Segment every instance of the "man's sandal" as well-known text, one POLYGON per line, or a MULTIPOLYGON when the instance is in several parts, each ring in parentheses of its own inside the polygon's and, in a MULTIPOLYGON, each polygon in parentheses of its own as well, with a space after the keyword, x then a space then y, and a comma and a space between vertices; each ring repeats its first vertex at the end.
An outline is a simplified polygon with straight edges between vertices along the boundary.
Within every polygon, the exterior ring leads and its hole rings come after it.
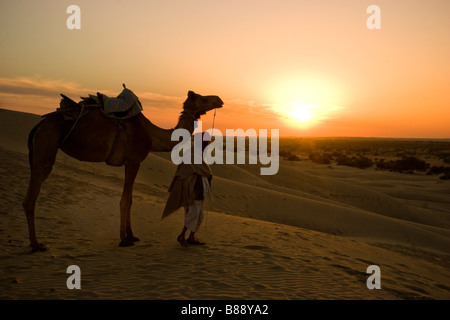
POLYGON ((177 237, 177 241, 182 245, 180 246, 187 247, 188 245, 188 244, 186 240, 182 237, 180 235, 177 237))
POLYGON ((204 245, 205 243, 195 238, 196 239, 192 239, 188 238, 187 241, 188 244, 193 245, 204 245))

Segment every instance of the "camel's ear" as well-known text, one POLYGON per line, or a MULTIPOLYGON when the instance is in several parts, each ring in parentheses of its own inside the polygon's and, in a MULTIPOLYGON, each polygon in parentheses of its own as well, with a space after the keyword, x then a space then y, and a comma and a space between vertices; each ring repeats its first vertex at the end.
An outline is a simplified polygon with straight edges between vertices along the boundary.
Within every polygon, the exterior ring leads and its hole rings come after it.
POLYGON ((197 94, 196 93, 192 91, 188 91, 188 98, 192 98, 192 99, 196 97, 197 94))

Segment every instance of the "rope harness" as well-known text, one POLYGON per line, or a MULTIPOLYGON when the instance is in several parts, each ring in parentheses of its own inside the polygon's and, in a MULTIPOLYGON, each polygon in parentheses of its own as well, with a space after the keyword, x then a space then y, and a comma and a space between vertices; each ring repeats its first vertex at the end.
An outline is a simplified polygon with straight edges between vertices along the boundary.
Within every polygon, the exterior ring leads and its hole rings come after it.
POLYGON ((214 111, 214 113, 212 125, 212 129, 211 136, 213 136, 214 132, 214 127, 216 114, 217 108, 215 108, 214 111))
POLYGON ((82 108, 78 116, 70 130, 68 132, 62 140, 60 144, 60 148, 62 146, 73 130, 76 126, 79 120, 82 116, 84 112, 85 107, 86 109, 86 104, 84 103, 82 103, 82 108))
MULTIPOLYGON (((214 134, 214 128, 216 115, 217 109, 216 107, 214 110, 214 112, 212 126, 211 137, 211 139, 214 134)), ((204 227, 205 231, 207 229, 208 221, 208 211, 206 210, 206 206, 204 207, 205 219, 205 223, 204 227)))

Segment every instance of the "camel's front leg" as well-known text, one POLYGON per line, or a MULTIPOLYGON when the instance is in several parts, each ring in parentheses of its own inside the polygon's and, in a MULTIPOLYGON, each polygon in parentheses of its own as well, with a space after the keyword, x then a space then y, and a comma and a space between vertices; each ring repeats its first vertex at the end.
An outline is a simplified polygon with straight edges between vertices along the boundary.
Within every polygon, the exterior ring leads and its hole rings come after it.
POLYGON ((35 210, 35 205, 40 189, 42 182, 37 180, 32 177, 30 183, 27 194, 23 202, 23 206, 25 211, 28 225, 30 244, 32 248, 32 252, 40 251, 44 251, 46 250, 45 246, 41 243, 39 243, 36 237, 35 224, 34 218, 35 210))
POLYGON ((140 165, 139 163, 127 163, 125 166, 125 180, 123 192, 120 204, 120 211, 121 215, 120 226, 120 235, 121 241, 119 246, 132 246, 134 241, 139 241, 139 238, 133 236, 133 233, 131 227, 131 221, 130 216, 132 200, 132 193, 134 182, 138 172, 140 165))

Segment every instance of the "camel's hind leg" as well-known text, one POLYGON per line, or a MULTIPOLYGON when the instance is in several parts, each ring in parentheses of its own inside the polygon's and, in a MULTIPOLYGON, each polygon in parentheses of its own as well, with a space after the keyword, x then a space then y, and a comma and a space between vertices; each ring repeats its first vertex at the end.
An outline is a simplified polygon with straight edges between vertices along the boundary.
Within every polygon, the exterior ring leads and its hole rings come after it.
POLYGON ((30 133, 29 142, 31 176, 27 193, 23 202, 23 206, 27 219, 30 243, 33 252, 46 250, 43 244, 39 243, 36 236, 35 223, 34 217, 36 202, 41 189, 42 183, 46 180, 50 173, 55 162, 56 156, 58 149, 59 140, 57 132, 51 131, 49 136, 45 134, 45 124, 41 127, 37 127, 30 133))
POLYGON ((120 204, 120 212, 121 216, 120 221, 120 235, 121 241, 119 245, 122 246, 132 246, 134 241, 139 241, 139 238, 135 237, 133 234, 131 226, 131 218, 130 218, 132 199, 132 193, 134 182, 138 172, 141 163, 126 163, 125 166, 125 180, 123 192, 120 204))

